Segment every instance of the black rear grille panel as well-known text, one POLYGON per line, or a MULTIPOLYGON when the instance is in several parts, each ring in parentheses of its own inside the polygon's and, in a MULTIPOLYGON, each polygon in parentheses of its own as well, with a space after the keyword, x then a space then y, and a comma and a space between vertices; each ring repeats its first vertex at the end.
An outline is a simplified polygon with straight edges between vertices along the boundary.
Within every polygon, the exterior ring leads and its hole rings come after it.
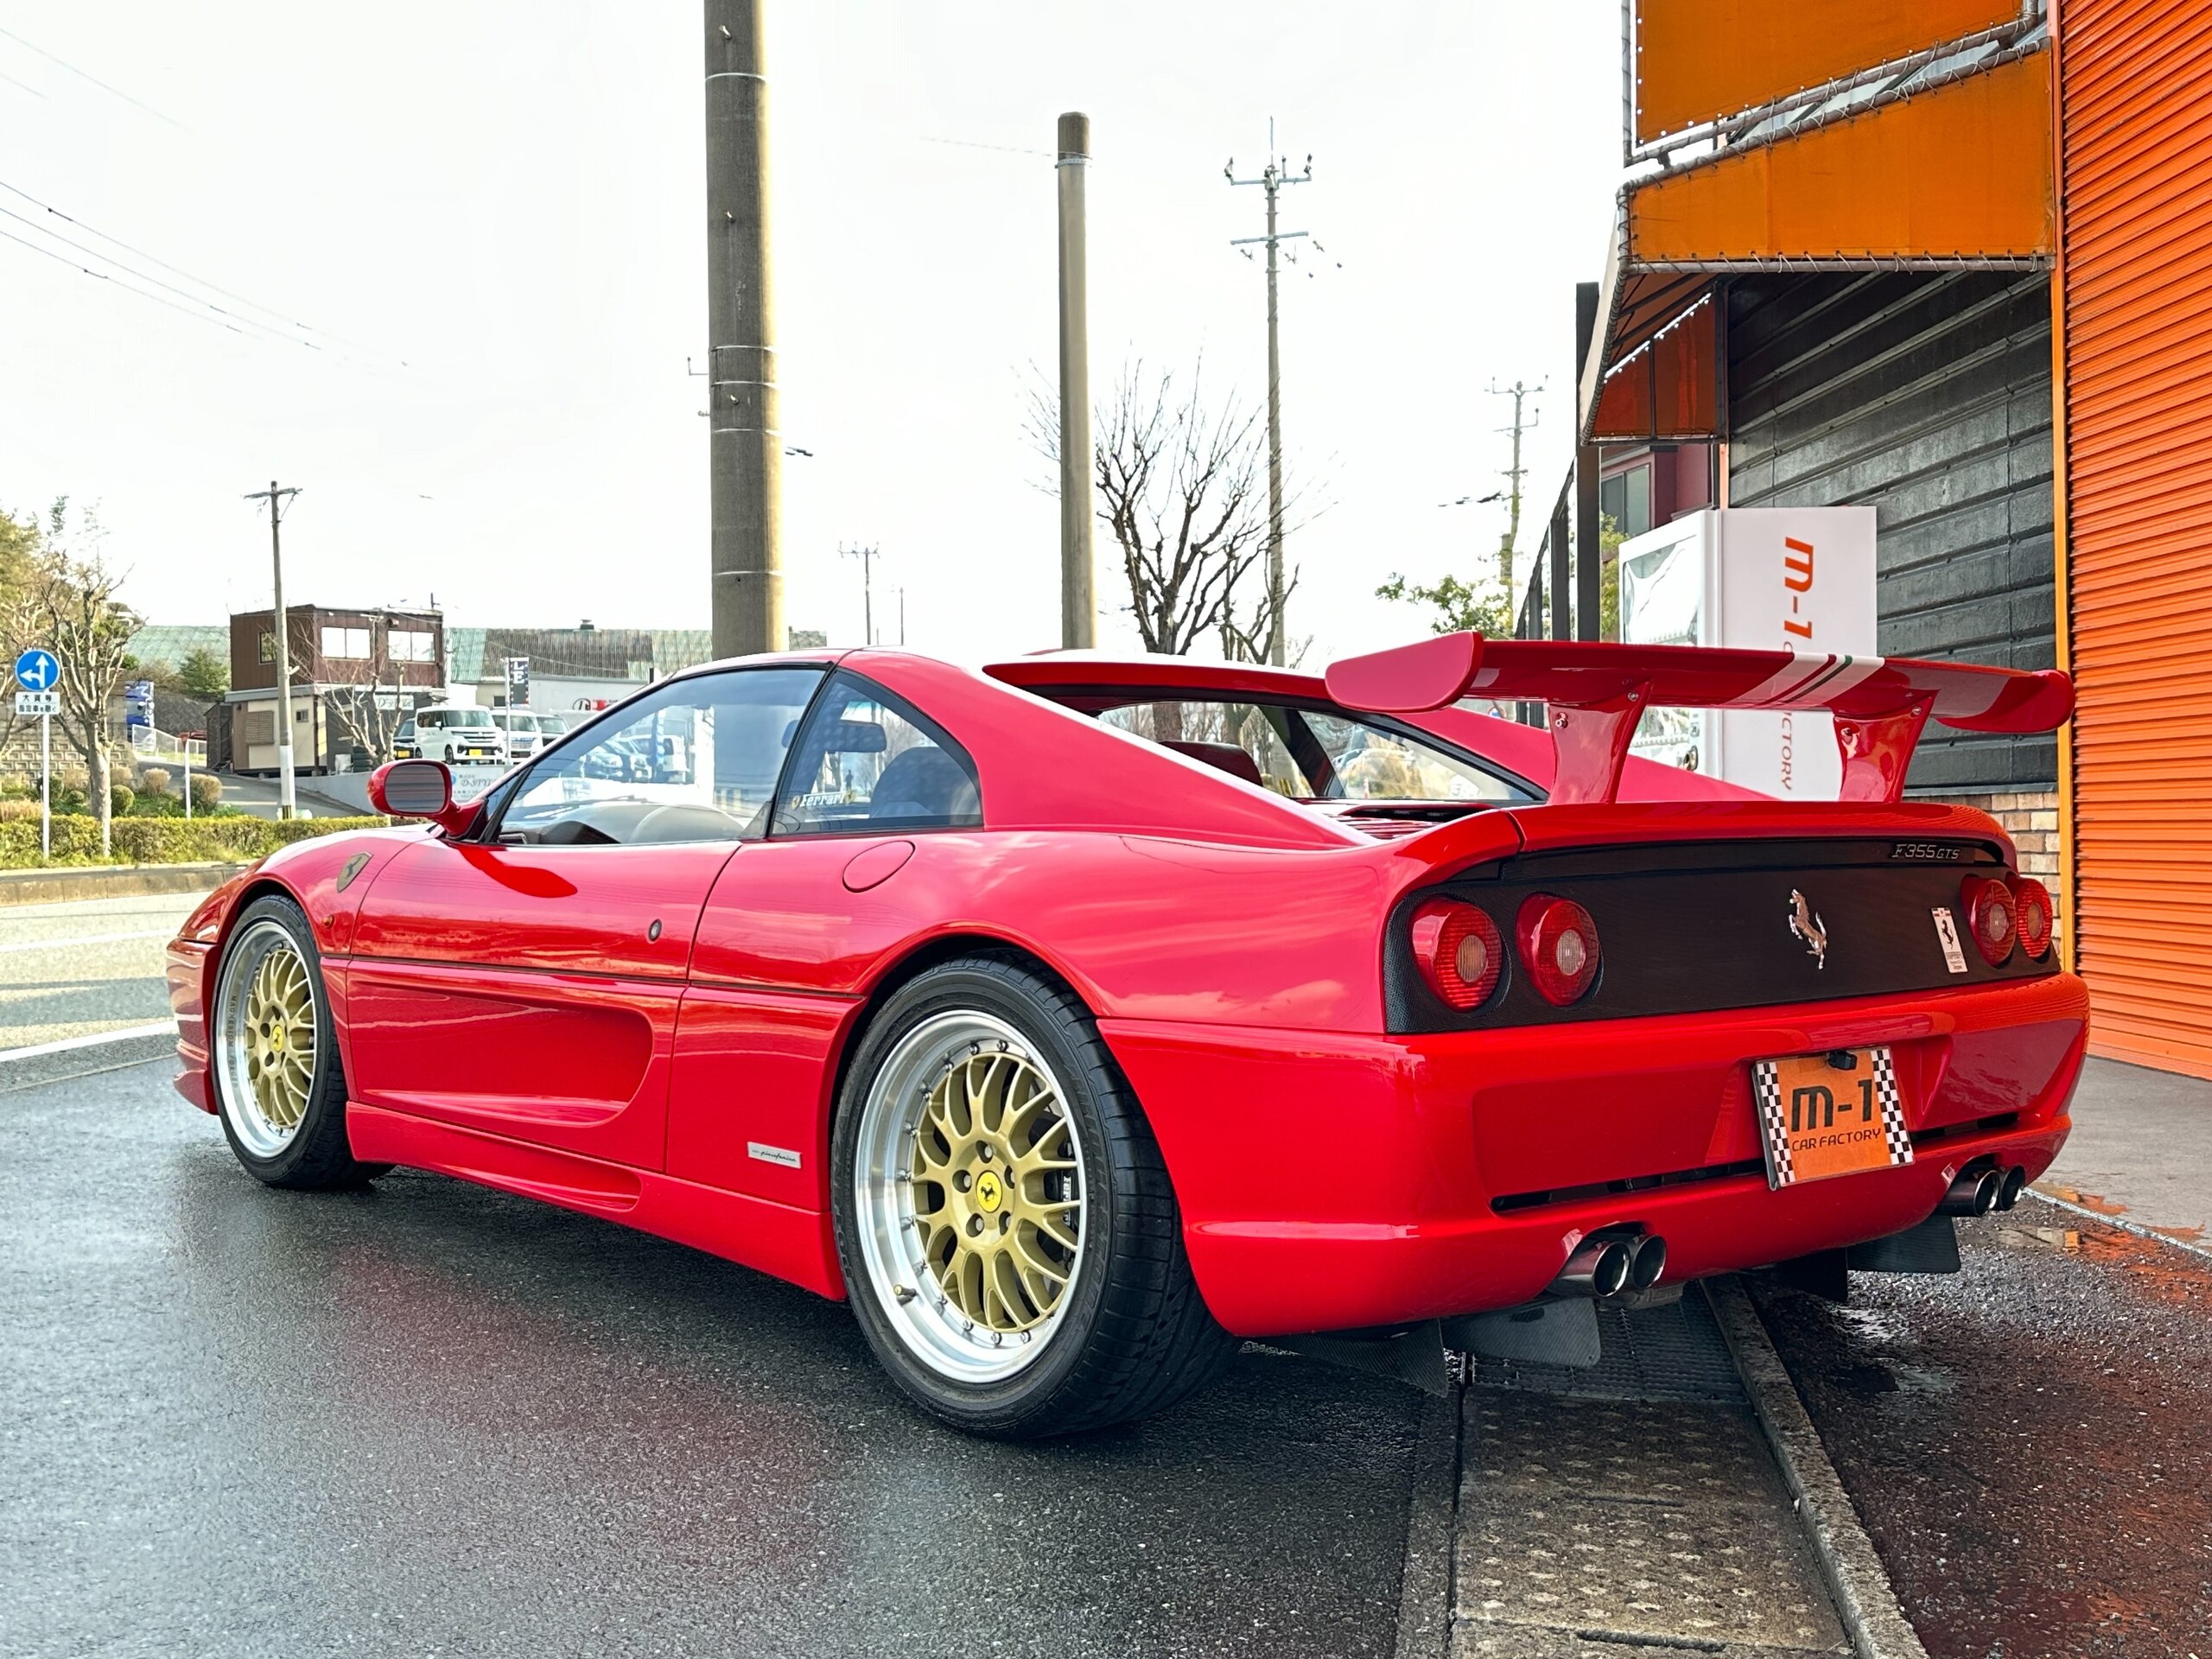
POLYGON ((1394 1031, 1434 1031, 1558 1024, 1762 1007, 1984 984, 2043 976, 2056 971, 2056 952, 2036 963, 2017 946, 2005 966, 1991 968, 1968 937, 1960 895, 1963 876, 2004 873, 1995 848, 1980 842, 1855 839, 1812 842, 1703 842, 1564 851, 1500 861, 1409 894, 1393 919, 1386 947, 1386 992, 1394 1031), (1413 963, 1408 918, 1418 903, 1439 894, 1466 899, 1487 910, 1504 937, 1507 962, 1501 988, 1481 1010, 1452 1010, 1432 992, 1413 963), (1522 902, 1538 893, 1571 899, 1591 912, 1601 944, 1601 970, 1593 988, 1575 1006, 1555 1008, 1535 992, 1519 961, 1515 922, 1522 902), (1799 892, 1826 933, 1824 960, 1790 929, 1799 892), (1967 970, 1949 971, 1933 912, 1938 906, 1951 911, 1967 970))

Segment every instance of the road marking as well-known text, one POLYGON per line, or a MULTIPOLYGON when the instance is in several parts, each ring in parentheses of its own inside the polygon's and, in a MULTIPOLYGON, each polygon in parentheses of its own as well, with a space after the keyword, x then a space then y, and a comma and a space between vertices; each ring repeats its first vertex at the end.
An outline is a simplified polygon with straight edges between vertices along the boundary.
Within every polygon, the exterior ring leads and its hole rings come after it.
POLYGON ((112 1043, 176 1033, 176 1023, 173 1019, 102 1033, 8 1049, 0 1049, 0 1064, 92 1047, 112 1043))
POLYGON ((175 928, 161 928, 47 940, 21 941, 0 944, 0 954, 34 951, 44 951, 118 942, 174 937, 175 928))

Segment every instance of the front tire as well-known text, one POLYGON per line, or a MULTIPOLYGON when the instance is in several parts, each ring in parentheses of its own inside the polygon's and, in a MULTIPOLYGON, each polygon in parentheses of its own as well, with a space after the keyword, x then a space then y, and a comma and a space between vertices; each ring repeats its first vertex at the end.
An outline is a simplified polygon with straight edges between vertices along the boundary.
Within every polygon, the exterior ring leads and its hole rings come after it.
POLYGON ((876 1356, 902 1390, 927 1411, 965 1431, 1012 1440, 1085 1431, 1158 1412, 1209 1381, 1236 1346, 1211 1318, 1190 1274, 1173 1190, 1150 1128, 1080 1001, 1019 959, 979 955, 927 970, 895 993, 867 1028, 842 1092, 832 1147, 833 1211, 841 1262, 855 1313, 876 1356))
POLYGON ((271 1186, 314 1191, 358 1185, 390 1168, 353 1158, 345 1121, 346 1090, 316 946, 304 913, 289 899, 270 894, 253 902, 240 914, 226 944, 217 980, 211 1036, 212 1062, 220 1120, 232 1152, 250 1173, 271 1186))

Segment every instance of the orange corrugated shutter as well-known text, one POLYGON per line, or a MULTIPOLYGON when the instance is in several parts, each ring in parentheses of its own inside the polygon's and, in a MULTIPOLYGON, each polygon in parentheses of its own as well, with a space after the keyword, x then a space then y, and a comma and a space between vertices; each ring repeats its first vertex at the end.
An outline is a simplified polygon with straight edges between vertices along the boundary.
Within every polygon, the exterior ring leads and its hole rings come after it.
POLYGON ((2063 228, 2063 278, 2073 658, 2081 698, 2073 734, 2077 963, 2093 990, 2094 1050, 2112 1057, 2212 1077, 2212 9, 2199 0, 2064 0, 2058 15, 2063 228))

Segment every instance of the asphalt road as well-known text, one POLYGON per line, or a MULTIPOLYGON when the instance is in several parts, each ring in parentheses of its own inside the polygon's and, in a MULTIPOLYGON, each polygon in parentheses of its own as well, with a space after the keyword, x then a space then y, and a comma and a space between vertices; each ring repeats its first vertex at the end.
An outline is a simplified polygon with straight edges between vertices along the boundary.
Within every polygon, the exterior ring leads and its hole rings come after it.
POLYGON ((1252 1352, 1209 1394, 1151 1423, 1074 1443, 1014 1449, 961 1439, 916 1416, 880 1376, 845 1309, 741 1268, 605 1223, 432 1176, 398 1173, 365 1194, 309 1197, 265 1191, 236 1168, 214 1122, 185 1106, 158 1063, 0 1096, 0 1655, 595 1654, 1331 1655, 1389 1654, 1395 1633, 1419 1395, 1398 1384, 1252 1352))
POLYGON ((162 947, 202 896, 185 893, 0 907, 0 1050, 145 1025, 170 1016, 162 974, 162 947))

